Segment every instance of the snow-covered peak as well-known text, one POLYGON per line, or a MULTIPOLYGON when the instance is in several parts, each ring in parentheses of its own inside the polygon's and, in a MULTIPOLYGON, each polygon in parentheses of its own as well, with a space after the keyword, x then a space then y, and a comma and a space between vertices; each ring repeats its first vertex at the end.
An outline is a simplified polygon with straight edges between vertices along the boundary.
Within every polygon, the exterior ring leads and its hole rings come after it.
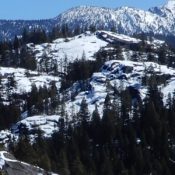
POLYGON ((52 27, 57 26, 61 27, 66 24, 68 25, 69 29, 73 31, 79 27, 83 30, 88 29, 93 26, 95 28, 99 30, 103 29, 108 30, 114 29, 120 33, 124 34, 147 33, 161 34, 164 35, 168 34, 175 35, 174 27, 175 13, 175 0, 168 0, 164 6, 156 7, 151 8, 147 11, 131 7, 124 6, 119 8, 107 8, 103 7, 89 6, 85 5, 72 8, 60 14, 56 17, 52 19, 46 20, 42 20, 42 23, 37 21, 6 21, 0 20, 0 37, 10 37, 15 36, 15 34, 19 35, 23 28, 31 29, 38 27, 44 28, 47 31, 51 31, 52 27))
POLYGON ((173 10, 175 10, 175 0, 168 0, 164 7, 172 11, 173 10))
POLYGON ((104 30, 109 30, 114 29, 119 33, 130 35, 130 34, 139 33, 143 33, 141 32, 148 33, 162 34, 169 33, 174 33, 174 30, 172 30, 172 24, 167 24, 170 20, 165 19, 162 17, 164 16, 157 13, 153 10, 146 11, 134 8, 128 7, 123 7, 115 9, 111 8, 107 8, 91 6, 82 6, 74 8, 73 8, 61 14, 56 18, 55 18, 57 22, 58 21, 57 25, 61 27, 63 24, 67 24, 69 28, 73 30, 79 27, 82 29, 88 29, 92 27, 92 26, 99 30, 103 29, 104 30))
POLYGON ((154 7, 149 9, 149 11, 162 17, 166 18, 166 20, 167 22, 172 21, 174 21, 175 15, 175 0, 168 0, 165 5, 158 7, 154 7))

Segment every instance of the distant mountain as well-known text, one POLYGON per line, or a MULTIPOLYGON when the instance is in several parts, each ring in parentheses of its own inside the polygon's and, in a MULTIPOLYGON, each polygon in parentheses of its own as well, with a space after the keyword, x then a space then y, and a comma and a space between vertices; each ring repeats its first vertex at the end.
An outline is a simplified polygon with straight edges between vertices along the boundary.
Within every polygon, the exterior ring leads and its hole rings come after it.
POLYGON ((169 0, 164 6, 156 7, 151 8, 147 11, 129 7, 123 7, 115 9, 109 8, 89 6, 81 6, 73 8, 67 11, 62 13, 56 17, 51 19, 45 20, 4 20, 0 20, 0 39, 11 39, 16 35, 20 35, 24 28, 31 30, 35 28, 42 28, 47 31, 51 31, 54 26, 58 26, 62 27, 63 25, 67 24, 70 29, 74 30, 78 28, 85 30, 93 27, 97 29, 114 30, 119 33, 126 34, 144 33, 158 34, 165 35, 175 35, 175 1, 169 0))
POLYGON ((58 21, 58 25, 62 25, 64 23, 68 24, 70 28, 74 29, 79 26, 82 28, 89 28, 91 25, 98 29, 102 29, 109 30, 113 29, 120 33, 129 34, 140 33, 145 32, 143 33, 163 34, 168 35, 166 34, 174 35, 175 33, 174 27, 175 15, 175 10, 173 10, 175 7, 175 1, 170 0, 164 6, 151 8, 147 11, 142 10, 134 8, 127 7, 123 7, 115 9, 97 7, 85 6, 76 7, 69 10, 59 15, 56 19, 58 21))
POLYGON ((0 20, 0 40, 5 40, 12 39, 16 36, 14 35, 21 35, 24 29, 28 29, 26 30, 31 31, 35 29, 39 29, 39 28, 43 29, 47 32, 51 30, 53 27, 55 23, 54 24, 54 20, 0 20))

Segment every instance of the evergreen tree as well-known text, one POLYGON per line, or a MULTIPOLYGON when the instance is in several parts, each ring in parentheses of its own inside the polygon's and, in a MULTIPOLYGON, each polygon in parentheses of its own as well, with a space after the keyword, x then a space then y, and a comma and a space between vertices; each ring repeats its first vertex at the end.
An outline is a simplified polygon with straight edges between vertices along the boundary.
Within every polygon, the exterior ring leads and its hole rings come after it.
POLYGON ((83 98, 81 104, 80 105, 80 109, 78 113, 78 123, 85 125, 83 126, 87 128, 88 126, 88 124, 90 120, 90 115, 88 109, 88 105, 85 98, 83 98))

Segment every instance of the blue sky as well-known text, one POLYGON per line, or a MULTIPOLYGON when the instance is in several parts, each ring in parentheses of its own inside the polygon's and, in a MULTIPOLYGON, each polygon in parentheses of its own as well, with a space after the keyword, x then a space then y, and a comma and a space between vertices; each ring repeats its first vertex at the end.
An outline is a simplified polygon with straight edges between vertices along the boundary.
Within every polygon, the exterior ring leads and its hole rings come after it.
POLYGON ((60 13, 72 7, 82 5, 90 5, 99 6, 110 7, 114 8, 122 6, 130 6, 139 8, 143 9, 147 9, 150 7, 162 5, 166 3, 166 0, 2 0, 0 7, 0 19, 34 19, 51 18, 56 16, 60 13))

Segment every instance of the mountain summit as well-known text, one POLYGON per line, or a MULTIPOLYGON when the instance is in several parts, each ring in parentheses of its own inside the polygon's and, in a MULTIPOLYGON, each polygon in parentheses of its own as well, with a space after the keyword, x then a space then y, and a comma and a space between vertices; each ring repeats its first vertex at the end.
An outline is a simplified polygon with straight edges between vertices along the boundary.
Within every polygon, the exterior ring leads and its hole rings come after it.
POLYGON ((170 10, 175 10, 175 0, 168 0, 165 6, 164 7, 170 10))
POLYGON ((130 35, 136 33, 143 33, 166 34, 175 34, 173 29, 174 29, 172 21, 172 17, 174 20, 174 16, 167 10, 163 10, 166 8, 162 7, 158 8, 160 7, 151 8, 150 10, 146 11, 134 8, 128 7, 123 7, 115 9, 106 8, 90 6, 81 6, 79 7, 73 8, 61 14, 56 18, 59 26, 66 23, 70 29, 74 29, 78 27, 86 29, 87 28, 94 27, 97 29, 114 30, 118 32, 119 33, 128 34, 130 35))
POLYGON ((6 38, 7 39, 11 39, 16 35, 20 35, 24 28, 29 29, 27 30, 32 30, 36 28, 42 28, 49 32, 53 27, 57 26, 61 27, 66 24, 70 30, 74 31, 78 28, 85 31, 91 29, 89 28, 98 29, 112 30, 119 33, 131 35, 137 33, 144 33, 164 35, 175 35, 175 29, 174 31, 175 25, 174 23, 175 19, 175 0, 169 0, 165 5, 158 7, 153 7, 146 11, 134 8, 128 7, 123 7, 115 9, 111 8, 98 7, 92 6, 81 6, 72 8, 62 13, 56 17, 51 19, 46 20, 34 21, 36 20, 30 21, 8 21, 0 20, 0 38, 2 39, 6 38))

